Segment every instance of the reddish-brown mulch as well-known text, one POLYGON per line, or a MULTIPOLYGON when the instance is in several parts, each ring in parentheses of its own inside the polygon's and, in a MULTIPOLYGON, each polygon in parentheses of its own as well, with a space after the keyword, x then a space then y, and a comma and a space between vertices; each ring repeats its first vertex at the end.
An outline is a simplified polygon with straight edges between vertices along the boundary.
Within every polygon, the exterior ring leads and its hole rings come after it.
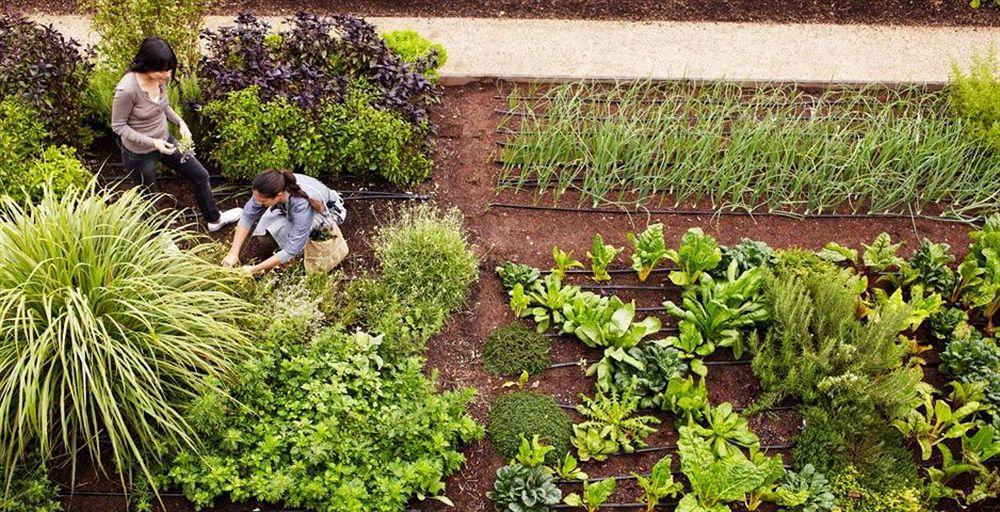
MULTIPOLYGON (((494 111, 505 103, 494 98, 501 86, 490 83, 446 88, 443 103, 433 111, 440 129, 436 152, 437 171, 421 191, 434 193, 439 206, 459 208, 481 260, 481 278, 470 293, 468 309, 453 316, 444 333, 431 340, 427 353, 427 370, 438 369, 442 388, 475 387, 479 394, 469 410, 478 421, 485 422, 492 399, 509 391, 501 386, 505 380, 486 373, 480 358, 484 339, 490 331, 513 320, 504 291, 492 269, 508 258, 541 267, 549 267, 553 244, 584 257, 594 233, 600 231, 608 243, 627 245, 625 232, 641 230, 648 222, 664 222, 667 241, 674 246, 687 228, 698 225, 727 245, 746 237, 764 241, 776 248, 797 247, 817 249, 832 239, 854 248, 884 231, 907 244, 904 252, 914 248, 922 237, 948 242, 961 254, 967 243, 966 226, 929 221, 852 219, 830 220, 800 220, 772 217, 763 218, 660 215, 645 217, 565 212, 489 209, 485 206, 493 200, 526 204, 533 200, 529 192, 503 192, 498 198, 494 187, 498 169, 491 162, 499 119, 494 111)), ((496 470, 506 462, 494 451, 488 438, 465 447, 468 463, 447 481, 447 494, 455 503, 454 511, 477 512, 494 509, 485 494, 492 486, 496 470)), ((761 389, 748 366, 712 366, 707 381, 712 402, 730 401, 737 407, 749 405, 761 389)), ((368 266, 364 234, 383 221, 395 202, 353 203, 344 231, 354 252, 346 265, 354 269, 368 266)), ((547 371, 535 378, 539 391, 550 394, 560 403, 576 403, 578 393, 590 390, 591 385, 575 367, 547 371)), ((755 417, 750 424, 766 444, 788 444, 800 425, 794 411, 755 417)), ((618 455, 605 462, 585 464, 585 471, 596 477, 647 471, 664 454, 618 455)), ((593 361, 597 353, 566 337, 553 339, 552 359, 557 362, 574 361, 586 356, 593 361)), ((121 500, 99 497, 76 497, 71 511, 121 510, 121 500)), ((648 292, 619 292, 624 299, 636 298, 639 306, 657 306, 663 299, 677 297, 648 292)), ((664 425, 649 441, 654 445, 672 444, 676 436, 666 417, 664 425)), ((635 502, 639 495, 633 484, 623 482, 613 500, 635 502)), ((117 487, 114 482, 92 476, 83 479, 88 490, 110 490, 117 487)), ((164 190, 178 193, 180 204, 192 204, 181 183, 164 183, 164 190)), ((169 511, 193 510, 182 498, 166 499, 169 511)), ((257 504, 223 504, 214 510, 251 511, 257 504)), ((414 508, 425 510, 444 509, 435 502, 414 502, 414 508)), ((257 257, 267 254, 271 247, 261 246, 253 251, 257 257)), ((994 501, 974 510, 996 510, 994 501)), ((636 283, 632 276, 615 280, 619 283, 636 283)), ((231 230, 225 230, 213 238, 225 239, 231 230)), ((723 359, 732 356, 726 351, 712 357, 723 359)), ((618 267, 628 264, 620 257, 618 267)), ((586 275, 575 279, 585 283, 586 275)))
MULTIPOLYGON (((744 0, 722 1, 683 0, 375 0, 362 2, 342 0, 222 0, 212 11, 218 14, 227 14, 249 9, 262 14, 283 14, 303 10, 318 12, 349 12, 367 16, 474 17, 499 18, 552 18, 618 20, 666 20, 689 21, 833 23, 838 24, 961 25, 994 26, 1000 23, 1000 9, 993 5, 985 5, 978 9, 971 8, 967 0, 814 0, 795 2, 780 0, 744 0)), ((12 9, 56 13, 73 13, 79 10, 78 0, 53 0, 42 5, 26 0, 5 0, 12 9)))

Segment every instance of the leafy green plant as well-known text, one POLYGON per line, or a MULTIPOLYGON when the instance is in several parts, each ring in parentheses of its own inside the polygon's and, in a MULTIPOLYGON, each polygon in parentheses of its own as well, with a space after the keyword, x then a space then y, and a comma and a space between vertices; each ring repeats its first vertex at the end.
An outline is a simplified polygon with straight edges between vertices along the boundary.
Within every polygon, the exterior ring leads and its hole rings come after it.
POLYGON ((683 491, 683 484, 674 480, 671 466, 672 458, 668 455, 657 462, 652 468, 649 477, 631 473, 636 480, 637 484, 642 491, 642 500, 646 506, 646 512, 653 512, 660 500, 666 497, 673 497, 683 491))
POLYGON ((969 326, 954 330, 955 334, 940 355, 941 361, 940 370, 951 376, 958 382, 968 385, 981 382, 984 387, 982 401, 993 409, 989 412, 995 420, 1000 415, 1000 349, 993 338, 984 338, 975 330, 969 326))
POLYGON ((702 378, 696 386, 692 377, 688 376, 684 378, 678 377, 671 378, 663 397, 663 408, 673 413, 681 423, 690 424, 700 420, 708 413, 710 406, 704 378, 702 378))
POLYGON ((172 446, 193 447, 199 443, 182 415, 184 405, 202 389, 219 390, 219 379, 230 379, 235 363, 252 350, 239 326, 250 306, 232 294, 238 276, 201 258, 207 245, 184 252, 171 248, 196 241, 188 231, 172 227, 178 216, 162 213, 134 190, 119 195, 74 189, 59 198, 47 193, 38 204, 3 201, 0 213, 0 305, 0 384, 6 391, 0 402, 0 414, 9 419, 0 426, 0 459, 10 471, 31 446, 37 446, 45 459, 66 456, 74 466, 81 453, 99 464, 110 459, 117 470, 132 470, 149 480, 151 466, 161 459, 156 447, 172 446))
POLYGON ((707 355, 713 352, 716 346, 731 347, 736 358, 742 357, 744 339, 742 330, 769 318, 770 314, 762 299, 761 287, 766 269, 758 268, 736 275, 738 265, 732 261, 725 280, 716 281, 709 274, 704 274, 697 286, 690 286, 682 294, 682 308, 669 301, 664 303, 668 313, 681 319, 681 324, 686 323, 695 326, 703 339, 697 350, 698 355, 707 355))
POLYGON ((636 305, 634 301, 622 304, 619 299, 615 298, 609 301, 596 322, 591 319, 584 320, 580 325, 575 323, 580 320, 579 316, 574 319, 574 327, 573 331, 587 346, 599 346, 606 347, 605 354, 619 361, 627 361, 637 366, 641 365, 625 352, 629 349, 635 347, 647 337, 660 331, 661 325, 659 319, 654 316, 647 317, 640 321, 636 321, 635 316, 636 305))
POLYGON ((722 258, 719 264, 708 272, 716 279, 725 278, 732 260, 737 262, 737 272, 740 274, 758 267, 771 265, 777 261, 773 249, 764 242, 743 238, 740 243, 732 247, 721 247, 722 258))
POLYGON ((406 63, 416 63, 428 60, 430 64, 425 67, 423 73, 432 78, 438 77, 440 68, 444 66, 447 61, 447 53, 443 45, 434 43, 412 30, 395 30, 383 34, 386 46, 399 55, 406 63))
POLYGON ((376 230, 371 242, 380 270, 372 280, 362 280, 355 307, 359 313, 362 324, 375 332, 386 335, 382 348, 385 358, 421 352, 428 338, 442 330, 449 315, 464 305, 469 288, 478 278, 478 262, 462 224, 462 215, 457 209, 439 210, 431 203, 401 209, 376 230))
POLYGON ((793 493, 804 492, 807 496, 804 502, 795 509, 802 512, 830 512, 835 506, 835 498, 832 492, 832 488, 825 475, 816 470, 812 464, 806 464, 798 471, 786 470, 782 480, 781 487, 793 493))
POLYGON ((616 486, 616 481, 612 478, 608 478, 594 483, 584 480, 582 496, 572 493, 565 497, 564 501, 567 505, 584 508, 589 512, 595 512, 610 498, 614 491, 616 486))
POLYGON ((519 322, 508 325, 497 329, 490 333, 485 342, 482 356, 484 366, 492 373, 496 375, 513 375, 525 371, 532 375, 549 367, 551 363, 549 355, 550 345, 548 338, 540 335, 519 322))
POLYGON ((561 280, 565 277, 566 271, 572 268, 583 268, 583 264, 573 258, 573 251, 566 252, 558 249, 558 246, 554 246, 552 252, 555 267, 552 270, 552 274, 561 280))
POLYGON ((540 438, 536 433, 530 440, 522 436, 517 455, 512 463, 518 463, 528 467, 534 467, 543 465, 547 456, 554 448, 548 446, 541 442, 540 438))
POLYGON ((949 340, 953 335, 956 328, 967 323, 969 319, 967 314, 964 310, 954 307, 943 307, 940 311, 929 316, 929 322, 933 336, 939 340, 949 340))
POLYGON ((816 254, 823 259, 835 263, 846 263, 855 264, 858 254, 857 250, 851 249, 843 246, 835 242, 829 242, 816 254))
POLYGON ((512 459, 517 456, 522 436, 532 438, 536 436, 554 450, 547 455, 547 462, 555 463, 569 451, 572 422, 569 417, 555 402, 552 398, 532 391, 520 391, 498 397, 492 404, 488 420, 487 432, 495 448, 505 459, 512 459))
POLYGON ((388 362, 380 355, 383 338, 358 331, 349 334, 338 324, 309 339, 286 339, 264 345, 265 356, 249 360, 239 368, 240 379, 228 394, 212 393, 202 398, 217 406, 197 408, 205 449, 201 454, 183 450, 168 466, 169 483, 177 485, 196 506, 207 507, 219 496, 227 496, 234 501, 254 500, 320 510, 399 510, 413 499, 439 499, 447 503, 443 478, 458 470, 465 458, 459 444, 482 437, 483 430, 464 410, 475 394, 470 388, 438 393, 435 374, 424 376, 422 359, 413 356, 388 362))
POLYGON ((671 249, 667 251, 666 258, 672 261, 678 266, 679 270, 671 272, 669 276, 670 281, 679 286, 691 286, 697 284, 703 272, 709 271, 715 268, 722 260, 722 252, 714 238, 704 234, 700 228, 689 228, 682 237, 680 248, 676 250, 671 249))
POLYGON ((638 272, 638 280, 643 283, 658 263, 666 257, 667 253, 663 235, 663 223, 650 224, 639 236, 628 233, 628 239, 633 246, 632 261, 632 268, 638 272))
POLYGON ((0 510, 7 512, 59 512, 63 510, 58 498, 58 492, 55 484, 49 480, 46 464, 36 456, 32 456, 25 462, 14 468, 12 480, 5 479, 3 488, 0 492, 0 510))
POLYGON ((529 287, 536 281, 540 279, 541 275, 540 271, 536 268, 523 264, 511 261, 506 261, 501 265, 496 267, 495 271, 500 279, 503 287, 508 290, 513 289, 516 284, 520 284, 524 287, 529 287))
POLYGON ((567 480, 588 480, 588 475, 582 471, 576 458, 570 453, 566 453, 562 463, 555 467, 555 474, 561 478, 567 480))
POLYGON ((995 214, 987 219, 982 229, 969 233, 972 243, 964 261, 959 268, 961 283, 957 288, 963 293, 962 300, 971 308, 978 308, 987 322, 986 333, 992 336, 994 332, 994 317, 1000 309, 1000 214, 995 214))
POLYGON ((922 285, 926 291, 939 293, 943 296, 950 296, 956 283, 955 271, 948 265, 955 259, 950 253, 950 245, 946 243, 934 243, 925 238, 914 252, 901 268, 904 284, 910 285, 917 284, 922 285))
POLYGON ((563 286, 561 278, 553 271, 543 279, 535 282, 529 290, 525 290, 528 308, 523 311, 521 316, 532 316, 537 325, 537 332, 542 333, 546 331, 551 327, 562 326, 566 318, 564 307, 581 294, 579 287, 570 285, 563 286))
POLYGON ((543 466, 527 466, 517 463, 498 469, 494 489, 486 494, 494 503, 499 511, 514 512, 547 512, 562 499, 562 493, 554 483, 552 476, 548 469, 543 466))
POLYGON ((960 438, 976 425, 971 416, 982 408, 981 404, 975 401, 967 403, 954 410, 945 400, 939 399, 935 400, 931 392, 922 389, 922 410, 916 408, 904 417, 893 421, 893 425, 905 436, 916 440, 921 449, 921 460, 928 460, 932 453, 933 448, 946 440, 960 438))
POLYGON ((619 393, 615 391, 605 392, 598 390, 594 398, 581 394, 581 404, 577 406, 577 411, 588 419, 573 426, 573 443, 579 450, 578 454, 581 461, 594 460, 605 460, 609 451, 631 453, 638 447, 646 446, 644 439, 656 430, 652 425, 660 424, 659 420, 652 416, 632 416, 638 409, 639 399, 629 390, 619 393), (589 449, 593 444, 594 432, 601 441, 604 449, 594 452, 589 449))
POLYGON ((610 277, 607 271, 608 266, 612 263, 619 253, 624 252, 624 247, 616 248, 612 245, 604 243, 602 236, 598 233, 593 236, 591 250, 587 252, 587 256, 591 261, 591 267, 593 274, 593 279, 598 282, 610 280, 610 277))
POLYGON ((864 250, 862 254, 862 260, 866 268, 872 272, 882 272, 901 267, 905 261, 897 255, 904 242, 893 244, 890 235, 887 233, 883 232, 876 236, 871 245, 862 244, 864 250))
POLYGON ((619 390, 632 389, 635 395, 639 397, 639 405, 643 408, 657 408, 661 406, 664 392, 672 378, 681 376, 686 372, 688 367, 678 350, 665 344, 665 340, 654 340, 626 350, 627 358, 618 359, 608 354, 597 364, 597 386, 607 391, 615 389, 619 390), (608 365, 606 369, 600 365, 608 365))
POLYGON ((682 471, 690 483, 691 491, 684 495, 677 506, 677 511, 690 512, 728 512, 732 509, 726 503, 745 500, 747 495, 767 482, 772 481, 781 476, 783 470, 780 456, 764 457, 760 455, 748 458, 740 452, 729 452, 721 458, 708 441, 695 434, 689 426, 679 428, 678 451, 680 455, 682 471))
POLYGON ((39 201, 44 191, 58 195, 71 187, 83 187, 90 181, 92 175, 76 157, 75 148, 64 146, 45 145, 50 135, 39 118, 39 113, 21 101, 8 98, 0 102, 0 152, 6 156, 0 162, 0 195, 6 195, 17 201, 39 201))
POLYGON ((709 408, 702 421, 690 425, 690 430, 692 434, 700 436, 705 439, 720 458, 732 453, 741 453, 741 448, 760 448, 759 438, 749 429, 747 420, 732 410, 732 406, 728 401, 717 406, 709 408))

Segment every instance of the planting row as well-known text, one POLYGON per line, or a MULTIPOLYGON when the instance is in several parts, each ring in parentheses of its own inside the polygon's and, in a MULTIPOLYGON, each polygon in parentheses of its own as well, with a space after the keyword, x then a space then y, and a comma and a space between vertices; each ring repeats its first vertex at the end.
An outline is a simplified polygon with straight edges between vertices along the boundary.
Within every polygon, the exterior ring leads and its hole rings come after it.
POLYGON ((182 153, 203 155, 227 177, 247 180, 266 168, 286 168, 312 176, 334 178, 341 174, 380 178, 394 185, 410 185, 430 176, 433 127, 426 108, 437 101, 436 71, 445 61, 444 49, 408 30, 379 35, 371 24, 352 16, 317 17, 303 12, 286 20, 286 28, 277 31, 248 13, 239 16, 233 25, 214 31, 202 31, 207 3, 190 1, 155 6, 94 0, 86 3, 94 10, 93 25, 101 40, 95 48, 84 49, 48 26, 38 25, 14 13, 0 16, 0 151, 7 156, 0 164, 0 194, 37 200, 46 181, 55 192, 86 183, 90 175, 78 160, 95 138, 109 133, 116 89, 145 37, 157 35, 172 45, 179 65, 167 90, 171 104, 193 133, 176 133, 182 153), (199 52, 199 38, 207 40, 208 54, 199 52))
POLYGON ((832 90, 814 96, 793 88, 762 88, 748 92, 735 84, 706 85, 637 83, 628 85, 569 84, 553 87, 536 96, 512 91, 500 132, 511 134, 498 150, 503 168, 499 188, 537 187, 541 193, 551 190, 554 201, 568 191, 579 192, 579 203, 607 204, 708 203, 714 209, 783 211, 810 214, 847 209, 853 213, 920 212, 937 203, 946 203, 945 216, 976 220, 1000 207, 993 185, 1000 177, 1000 137, 996 136, 1000 120, 993 109, 1000 80, 1000 64, 992 54, 976 61, 968 75, 958 69, 946 93, 930 93, 917 89, 889 90, 884 89, 832 90))
MULTIPOLYGON (((787 510, 931 510, 949 501, 964 506, 989 502, 998 496, 1000 473, 992 466, 1000 452, 1000 349, 993 338, 993 319, 1000 304, 1000 216, 992 216, 981 230, 970 233, 970 248, 957 268, 949 246, 924 240, 905 260, 885 233, 859 251, 830 242, 822 251, 777 250, 750 239, 726 248, 696 228, 687 231, 676 250, 666 248, 661 225, 652 225, 638 235, 630 235, 633 268, 640 281, 666 276, 665 286, 679 286, 682 301, 664 303, 666 314, 676 319, 677 335, 662 337, 662 321, 656 317, 636 318, 636 302, 588 291, 569 283, 571 268, 584 266, 569 253, 554 249, 554 268, 546 272, 510 261, 497 268, 516 316, 534 320, 537 330, 516 325, 496 331, 487 341, 483 358, 488 371, 508 375, 523 372, 520 382, 549 367, 547 332, 559 332, 604 352, 585 369, 597 388, 591 396, 582 393, 576 411, 583 420, 576 423, 550 398, 530 390, 501 396, 493 405, 487 430, 497 450, 513 462, 499 470, 491 498, 502 510, 548 510, 561 501, 593 511, 613 495, 616 478, 588 479, 578 462, 602 461, 617 454, 640 452, 661 421, 658 411, 674 421, 679 470, 665 457, 647 474, 634 474, 648 510, 669 503, 684 511, 725 511, 735 502, 752 511, 769 501, 787 510), (747 354, 765 392, 745 412, 756 415, 780 403, 794 404, 805 425, 794 441, 793 466, 771 453, 730 403, 710 404, 704 381, 710 367, 702 360, 724 346, 738 359, 747 354), (938 355, 942 388, 924 381, 929 350, 938 355), (584 480, 583 495, 562 493, 572 480, 584 480), (668 275, 656 271, 664 261, 672 261, 668 275)), ((624 248, 609 245, 597 234, 588 255, 594 281, 609 280, 609 268, 624 248)))

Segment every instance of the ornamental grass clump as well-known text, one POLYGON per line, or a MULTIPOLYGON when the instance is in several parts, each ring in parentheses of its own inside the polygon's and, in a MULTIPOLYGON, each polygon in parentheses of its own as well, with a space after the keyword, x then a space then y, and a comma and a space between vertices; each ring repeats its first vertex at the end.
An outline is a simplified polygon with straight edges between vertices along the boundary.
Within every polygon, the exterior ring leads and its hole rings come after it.
POLYGON ((186 401, 228 377, 234 365, 249 349, 238 322, 248 314, 248 304, 231 294, 238 275, 199 257, 199 248, 185 253, 176 247, 194 242, 188 232, 173 226, 178 216, 159 213, 151 203, 132 190, 118 196, 75 188, 60 198, 47 193, 38 204, 21 204, 5 199, 0 208, 0 366, 0 459, 9 474, 33 446, 47 459, 66 456, 75 466, 77 458, 84 455, 97 464, 110 460, 118 471, 150 475, 149 466, 158 460, 161 447, 176 445, 192 447, 198 445, 181 413, 186 401))

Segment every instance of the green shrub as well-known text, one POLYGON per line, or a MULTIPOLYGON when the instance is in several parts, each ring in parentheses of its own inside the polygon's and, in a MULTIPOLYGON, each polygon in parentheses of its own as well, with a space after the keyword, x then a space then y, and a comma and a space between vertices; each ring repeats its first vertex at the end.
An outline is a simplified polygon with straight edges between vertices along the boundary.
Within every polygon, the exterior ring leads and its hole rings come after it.
POLYGON ((951 105, 957 115, 967 122, 972 135, 982 141, 984 146, 995 152, 1000 151, 1000 66, 995 49, 991 49, 984 55, 973 55, 967 75, 958 65, 953 66, 951 80, 949 87, 951 105))
POLYGON ((338 329, 328 329, 310 339, 290 338, 264 343, 265 357, 252 359, 239 367, 240 380, 231 392, 232 401, 216 391, 204 399, 211 406, 199 407, 191 423, 205 426, 198 432, 207 447, 201 454, 185 450, 171 464, 168 476, 198 508, 211 505, 216 498, 227 495, 234 501, 256 500, 299 508, 334 511, 378 511, 403 510, 411 498, 437 496, 444 491, 443 477, 455 472, 466 459, 458 449, 460 443, 482 437, 482 428, 463 410, 474 394, 470 388, 438 394, 434 376, 424 377, 421 358, 411 357, 388 363, 379 356, 380 339, 359 331, 349 335, 338 329))
POLYGON ((440 212, 432 205, 423 204, 401 210, 389 223, 379 227, 372 240, 375 256, 380 266, 376 276, 355 283, 354 295, 358 297, 357 310, 362 324, 375 332, 385 335, 384 352, 389 357, 421 352, 430 336, 440 332, 449 316, 464 304, 468 289, 478 277, 478 262, 466 238, 459 210, 440 212))
POLYGON ((116 468, 149 476, 148 469, 166 446, 197 444, 179 410, 200 389, 217 387, 205 381, 227 377, 233 366, 250 349, 237 323, 248 314, 248 304, 230 294, 238 274, 198 257, 200 249, 185 253, 175 247, 194 242, 189 231, 169 227, 178 219, 158 212, 153 204, 132 190, 119 195, 74 189, 59 198, 47 193, 38 205, 4 201, 0 210, 0 290, 0 385, 5 391, 0 403, 0 416, 9 419, 0 424, 0 460, 9 463, 23 459, 29 446, 37 446, 45 459, 66 456, 74 463, 81 452, 96 461, 111 460, 116 468))
POLYGON ((251 179, 263 170, 270 168, 294 168, 312 176, 317 176, 320 169, 296 165, 300 159, 308 158, 308 151, 302 151, 306 121, 298 108, 282 99, 264 103, 259 100, 256 88, 252 87, 228 95, 225 100, 210 102, 201 109, 202 114, 213 127, 214 146, 210 156, 219 166, 223 175, 237 179, 251 179))
POLYGON ((535 374, 549 367, 551 363, 549 355, 550 343, 548 338, 523 325, 520 321, 497 329, 490 333, 486 340, 482 356, 484 365, 489 372, 499 376, 516 375, 526 370, 529 374, 535 374))
POLYGON ((854 466, 850 466, 843 471, 837 474, 832 479, 833 492, 837 500, 838 510, 842 512, 922 512, 926 510, 923 504, 920 489, 914 486, 881 490, 872 489, 869 484, 854 466))
POLYGON ((159 2, 155 0, 83 0, 82 7, 91 13, 92 29, 100 38, 97 48, 103 64, 121 74, 131 62, 144 39, 148 37, 160 37, 170 44, 177 57, 181 75, 195 74, 200 57, 199 39, 207 13, 213 6, 215 0, 176 0, 169 2, 159 2))
POLYGON ((867 322, 862 322, 857 316, 863 284, 853 276, 834 270, 818 271, 800 278, 789 272, 769 276, 765 281, 765 290, 772 309, 772 324, 764 338, 751 338, 752 368, 768 393, 761 402, 773 403, 785 397, 796 397, 807 403, 823 403, 835 406, 864 405, 883 412, 890 420, 912 409, 917 398, 916 386, 921 380, 921 370, 903 364, 904 357, 909 353, 909 347, 898 339, 898 334, 908 327, 910 311, 908 304, 891 300, 876 309, 867 322))
POLYGON ((316 127, 321 147, 316 149, 324 158, 315 164, 321 169, 335 169, 360 176, 381 176, 394 185, 406 186, 422 182, 428 178, 433 168, 433 162, 428 156, 424 141, 428 140, 427 128, 418 128, 405 120, 400 114, 374 106, 370 95, 353 90, 343 103, 329 103, 322 109, 316 127))
POLYGON ((7 512, 58 512, 63 509, 58 499, 57 487, 49 480, 45 463, 33 456, 26 462, 14 469, 13 480, 9 482, 9 487, 5 485, 0 491, 0 511, 7 512))
POLYGON ((555 402, 551 397, 531 391, 520 391, 498 397, 493 403, 489 414, 487 431, 496 450, 506 459, 512 459, 517 455, 522 436, 529 439, 536 435, 547 445, 553 448, 546 456, 546 462, 551 465, 557 464, 570 449, 570 443, 572 422, 569 417, 555 402))
POLYGON ((9 98, 0 102, 0 156, 0 195, 6 195, 17 201, 38 201, 45 190, 55 194, 61 194, 72 186, 83 187, 91 178, 91 174, 76 157, 75 149, 67 146, 45 146, 44 141, 48 139, 48 134, 35 111, 30 107, 9 98))
POLYGON ((426 75, 433 78, 438 76, 438 70, 444 66, 447 60, 447 53, 443 45, 434 43, 412 30, 397 30, 382 34, 387 46, 401 57, 406 63, 415 63, 423 59, 430 58, 431 52, 435 52, 433 64, 427 68, 426 75))

